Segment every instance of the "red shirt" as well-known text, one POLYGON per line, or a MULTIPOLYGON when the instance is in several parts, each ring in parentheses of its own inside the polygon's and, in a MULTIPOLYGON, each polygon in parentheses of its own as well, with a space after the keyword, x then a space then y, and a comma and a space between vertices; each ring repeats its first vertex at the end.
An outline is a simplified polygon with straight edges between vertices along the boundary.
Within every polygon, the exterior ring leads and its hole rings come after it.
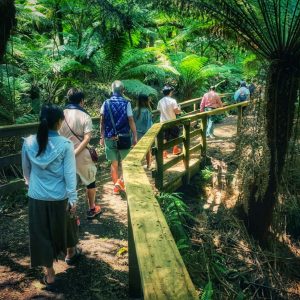
POLYGON ((200 111, 203 112, 205 108, 209 107, 212 108, 216 108, 224 106, 219 96, 216 92, 212 91, 211 91, 207 93, 203 96, 200 106, 200 111))

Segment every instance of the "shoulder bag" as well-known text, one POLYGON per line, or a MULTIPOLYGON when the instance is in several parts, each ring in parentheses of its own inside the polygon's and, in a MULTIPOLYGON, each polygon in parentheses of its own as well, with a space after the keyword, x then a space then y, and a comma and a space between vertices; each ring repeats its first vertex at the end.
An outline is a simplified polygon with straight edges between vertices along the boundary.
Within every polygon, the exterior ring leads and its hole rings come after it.
MULTIPOLYGON (((99 158, 98 153, 97 153, 95 148, 91 146, 86 146, 86 147, 90 154, 91 158, 94 163, 98 162, 99 158)), ((82 140, 71 128, 65 118, 65 121, 70 130, 75 137, 81 142, 82 142, 82 140)))

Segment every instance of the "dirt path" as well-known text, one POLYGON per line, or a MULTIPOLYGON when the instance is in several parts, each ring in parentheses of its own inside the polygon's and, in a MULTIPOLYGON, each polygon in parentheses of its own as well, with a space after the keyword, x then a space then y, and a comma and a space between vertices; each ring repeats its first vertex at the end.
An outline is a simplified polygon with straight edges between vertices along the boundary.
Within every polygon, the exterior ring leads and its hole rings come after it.
POLYGON ((104 213, 98 218, 91 221, 85 219, 86 204, 84 198, 84 190, 80 190, 79 215, 81 220, 80 233, 80 246, 85 254, 75 267, 68 267, 64 262, 62 257, 55 265, 59 289, 59 293, 51 293, 43 290, 43 286, 39 281, 42 276, 41 269, 29 269, 28 230, 27 206, 27 202, 16 203, 15 207, 0 215, 0 299, 68 299, 73 300, 80 299, 128 299, 128 266, 127 243, 127 204, 121 197, 112 195, 112 186, 107 165, 103 163, 99 176, 101 180, 98 184, 98 197, 102 198, 100 202, 104 213))
MULTIPOLYGON (((9 209, 0 215, 0 299, 68 299, 73 300, 80 299, 128 299, 128 265, 127 242, 127 203, 118 196, 112 195, 112 184, 110 179, 108 163, 103 163, 99 169, 98 194, 99 201, 103 209, 103 214, 98 218, 91 221, 86 220, 85 212, 87 208, 83 188, 79 192, 80 196, 78 212, 81 220, 80 233, 80 246, 83 251, 84 255, 75 267, 67 267, 62 258, 55 265, 60 293, 51 293, 43 290, 43 285, 39 282, 42 277, 42 269, 30 269, 27 217, 27 202, 19 198, 15 202, 9 209)), ((210 156, 219 152, 225 155, 231 153, 235 146, 232 137, 236 132, 236 117, 228 117, 221 124, 217 124, 215 132, 217 138, 208 142, 208 151, 210 156)))

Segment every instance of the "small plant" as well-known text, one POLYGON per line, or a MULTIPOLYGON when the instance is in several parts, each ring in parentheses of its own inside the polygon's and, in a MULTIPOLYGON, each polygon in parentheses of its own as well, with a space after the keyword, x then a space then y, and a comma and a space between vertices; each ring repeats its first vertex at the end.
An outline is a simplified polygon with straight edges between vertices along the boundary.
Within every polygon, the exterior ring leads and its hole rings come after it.
POLYGON ((173 235, 179 249, 181 250, 189 248, 189 238, 187 233, 185 227, 189 221, 193 219, 193 216, 190 214, 189 209, 182 199, 180 193, 161 193, 157 198, 164 213, 167 222, 173 235))
POLYGON ((211 167, 205 167, 202 171, 201 169, 201 173, 200 171, 201 175, 202 181, 204 181, 204 183, 209 183, 211 180, 213 176, 213 171, 211 167))

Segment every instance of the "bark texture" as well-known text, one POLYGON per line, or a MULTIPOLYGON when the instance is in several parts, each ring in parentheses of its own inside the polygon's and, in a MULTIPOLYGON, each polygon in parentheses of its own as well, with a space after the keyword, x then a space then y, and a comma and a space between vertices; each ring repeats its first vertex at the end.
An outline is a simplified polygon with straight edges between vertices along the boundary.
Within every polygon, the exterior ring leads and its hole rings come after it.
POLYGON ((7 42, 10 36, 10 31, 11 29, 15 23, 15 8, 14 1, 12 0, 0 0, 0 62, 2 62, 6 47, 7 42))
POLYGON ((266 123, 267 141, 270 152, 269 175, 267 179, 267 187, 263 196, 257 199, 256 195, 259 185, 258 180, 250 189, 249 207, 248 216, 248 224, 250 233, 262 243, 266 242, 267 236, 272 220, 272 216, 278 195, 278 189, 280 184, 285 161, 292 130, 295 110, 295 103, 297 99, 297 94, 299 87, 299 70, 295 65, 294 60, 277 60, 272 62, 269 71, 266 89, 266 99, 267 103, 266 116, 266 123))

